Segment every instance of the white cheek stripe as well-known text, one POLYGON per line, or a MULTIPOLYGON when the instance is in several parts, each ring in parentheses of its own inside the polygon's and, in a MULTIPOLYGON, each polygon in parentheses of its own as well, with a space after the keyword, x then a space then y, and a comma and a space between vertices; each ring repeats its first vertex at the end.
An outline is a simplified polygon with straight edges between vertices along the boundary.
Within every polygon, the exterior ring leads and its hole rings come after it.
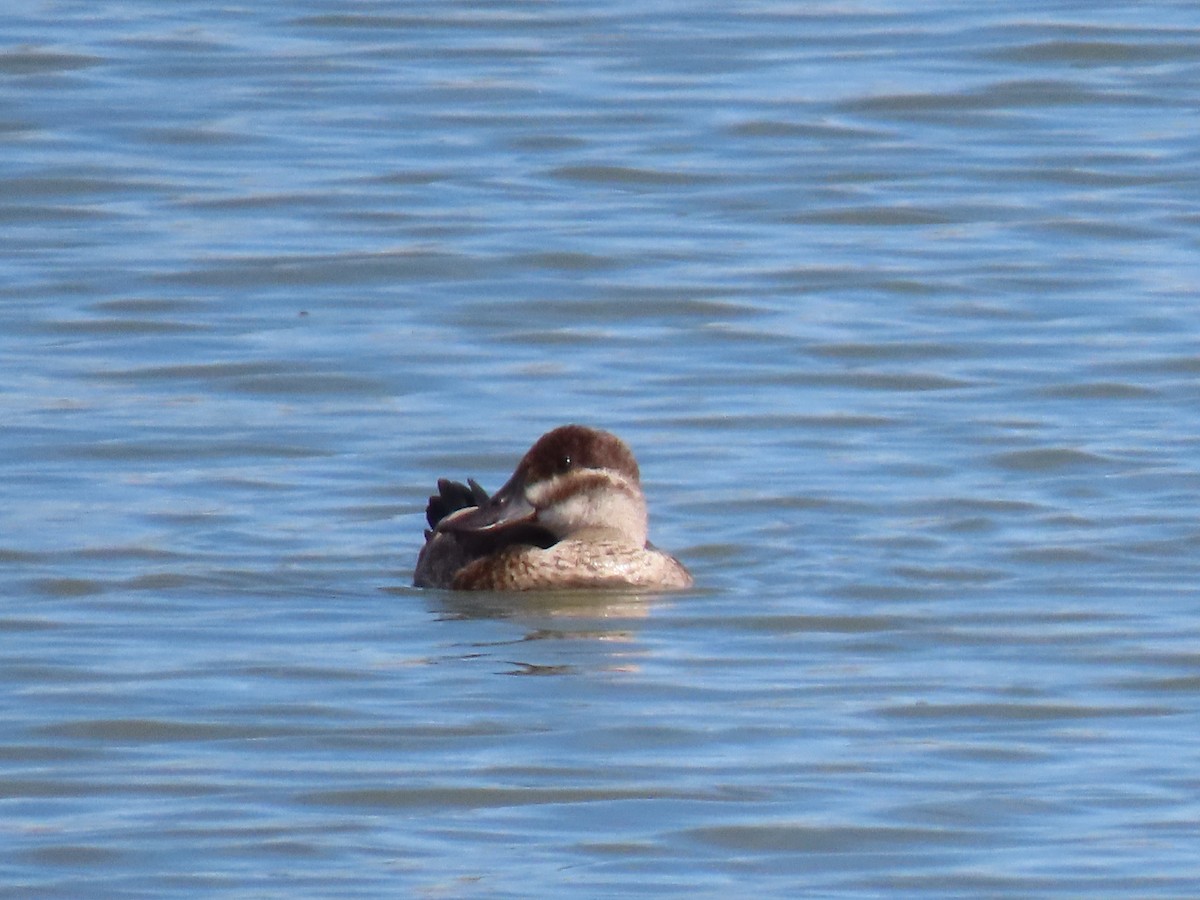
POLYGON ((646 511, 640 490, 620 474, 608 472, 598 478, 583 472, 574 475, 558 476, 526 488, 526 497, 538 510, 538 522, 561 538, 580 529, 592 527, 607 527, 626 533, 631 540, 644 544, 646 527, 646 511))
POLYGON ((538 509, 544 508, 552 503, 556 497, 562 497, 557 501, 558 505, 580 494, 593 494, 597 492, 618 492, 635 501, 641 497, 641 490, 622 475, 608 470, 598 477, 589 475, 588 472, 597 470, 584 470, 576 474, 558 475, 544 481, 526 485, 525 492, 527 500, 538 509), (576 488, 571 482, 581 482, 576 488))

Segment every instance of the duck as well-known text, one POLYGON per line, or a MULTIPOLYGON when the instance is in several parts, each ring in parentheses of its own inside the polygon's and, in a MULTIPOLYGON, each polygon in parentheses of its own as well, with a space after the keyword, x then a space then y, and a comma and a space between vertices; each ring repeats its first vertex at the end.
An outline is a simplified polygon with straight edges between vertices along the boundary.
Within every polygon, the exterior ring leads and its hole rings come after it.
POLYGON ((572 423, 554 429, 541 436, 521 459, 510 479, 491 496, 472 479, 462 483, 440 478, 425 511, 429 527, 414 570, 414 586, 468 591, 523 591, 616 588, 671 590, 693 586, 693 578, 681 562, 648 542, 648 514, 637 461, 626 443, 608 431, 572 423))

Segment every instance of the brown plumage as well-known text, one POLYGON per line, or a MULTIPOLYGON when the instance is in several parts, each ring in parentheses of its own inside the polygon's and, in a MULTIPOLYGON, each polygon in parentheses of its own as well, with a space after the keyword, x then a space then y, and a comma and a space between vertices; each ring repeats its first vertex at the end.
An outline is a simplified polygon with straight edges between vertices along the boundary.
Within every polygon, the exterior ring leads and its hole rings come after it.
POLYGON ((430 527, 413 576, 416 586, 507 591, 613 587, 680 588, 691 586, 691 576, 678 561, 647 543, 647 515, 637 462, 628 447, 613 434, 586 426, 566 425, 544 434, 522 458, 510 480, 490 498, 473 480, 466 485, 440 479, 438 495, 432 496, 426 512, 430 527))

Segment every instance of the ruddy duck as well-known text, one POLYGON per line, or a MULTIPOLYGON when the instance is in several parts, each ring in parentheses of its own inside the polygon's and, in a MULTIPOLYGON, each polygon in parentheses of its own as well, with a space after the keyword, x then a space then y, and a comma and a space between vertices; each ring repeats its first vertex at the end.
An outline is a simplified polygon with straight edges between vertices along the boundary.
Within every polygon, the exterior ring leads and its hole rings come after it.
POLYGON ((647 542, 647 511, 636 460, 627 446, 613 434, 581 425, 564 425, 543 435, 523 457, 510 480, 491 497, 472 479, 465 485, 443 479, 438 482, 439 494, 431 496, 425 513, 430 527, 413 576, 415 586, 476 590, 522 591, 573 588, 632 587, 670 589, 690 587, 694 580, 680 562, 647 542))

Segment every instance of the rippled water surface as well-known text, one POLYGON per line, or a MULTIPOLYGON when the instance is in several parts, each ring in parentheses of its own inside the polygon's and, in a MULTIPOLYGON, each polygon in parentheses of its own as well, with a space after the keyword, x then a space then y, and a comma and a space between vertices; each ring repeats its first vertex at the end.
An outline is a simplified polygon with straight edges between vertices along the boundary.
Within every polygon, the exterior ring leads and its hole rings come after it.
POLYGON ((26 2, 0 20, 0 890, 13 897, 1099 896, 1200 896, 1200 139, 1200 19, 1193 4, 980 3, 288 2, 269 4, 26 2), (536 435, 567 420, 597 424, 625 436, 641 460, 656 542, 684 558, 698 587, 680 595, 457 595, 409 588, 426 497, 438 475, 472 476, 495 488, 536 435))

